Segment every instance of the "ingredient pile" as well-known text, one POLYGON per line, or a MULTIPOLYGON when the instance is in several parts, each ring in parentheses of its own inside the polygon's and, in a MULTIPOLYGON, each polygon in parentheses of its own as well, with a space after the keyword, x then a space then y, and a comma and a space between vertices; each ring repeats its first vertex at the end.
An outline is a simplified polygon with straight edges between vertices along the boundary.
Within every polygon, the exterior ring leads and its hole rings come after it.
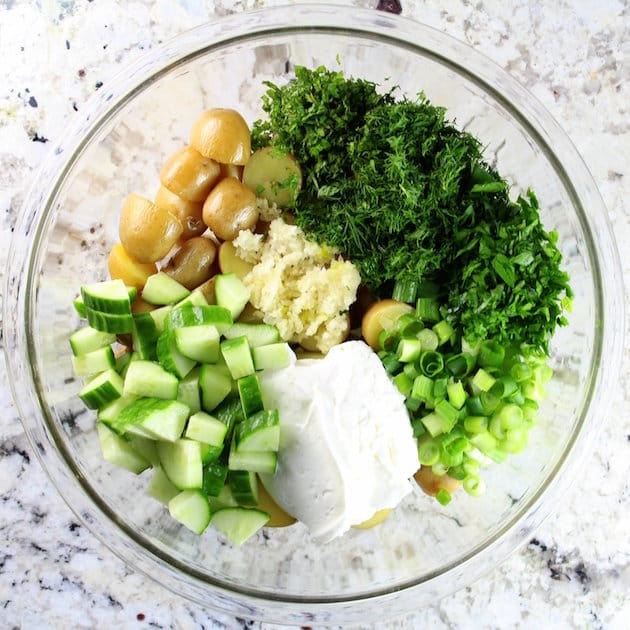
POLYGON ((473 497, 484 492, 483 469, 525 449, 551 370, 548 364, 549 342, 557 326, 566 325, 572 294, 553 232, 543 229, 534 192, 511 199, 508 183, 483 159, 480 141, 447 121, 444 109, 433 105, 422 95, 413 100, 325 68, 296 67, 294 80, 283 86, 268 83, 260 106, 265 116, 250 126, 236 110, 215 108, 202 113, 192 126, 189 142, 164 161, 154 200, 130 193, 120 213, 119 240, 111 249, 108 268, 110 279, 82 286, 74 307, 85 321, 70 337, 74 373, 85 380, 78 397, 97 414, 97 430, 104 459, 135 474, 149 473, 147 494, 166 505, 172 517, 198 535, 211 525, 239 546, 264 527, 304 524, 316 540, 325 542, 354 529, 378 525, 417 486, 446 506, 460 488, 473 497))

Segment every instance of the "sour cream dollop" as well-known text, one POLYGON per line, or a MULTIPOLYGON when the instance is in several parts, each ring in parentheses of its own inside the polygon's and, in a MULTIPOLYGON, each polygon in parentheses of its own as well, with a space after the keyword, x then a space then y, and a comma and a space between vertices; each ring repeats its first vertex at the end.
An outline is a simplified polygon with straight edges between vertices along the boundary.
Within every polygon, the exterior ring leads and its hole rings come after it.
POLYGON ((260 373, 265 407, 279 409, 281 433, 277 472, 273 475, 263 475, 262 480, 269 493, 282 508, 307 526, 314 538, 326 542, 343 534, 352 526, 367 520, 378 510, 395 507, 412 489, 410 478, 419 467, 417 448, 402 396, 389 378, 376 354, 363 341, 349 341, 333 347, 324 358, 298 360, 286 368, 260 373))

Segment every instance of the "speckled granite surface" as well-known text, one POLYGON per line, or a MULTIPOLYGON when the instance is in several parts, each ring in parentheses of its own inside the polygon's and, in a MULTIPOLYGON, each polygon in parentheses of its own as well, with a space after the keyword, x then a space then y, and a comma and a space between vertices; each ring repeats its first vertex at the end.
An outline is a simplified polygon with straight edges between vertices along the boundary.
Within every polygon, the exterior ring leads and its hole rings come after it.
MULTIPOLYGON (((626 0, 597 2, 533 1, 401 0, 403 14, 423 21, 471 44, 497 61, 542 101, 570 135, 600 187, 618 238, 626 280, 630 282, 630 259, 626 253, 630 235, 630 120, 628 86, 630 79, 630 6, 626 0)), ((630 451, 630 388, 624 379, 585 474, 527 545, 493 572, 463 590, 410 617, 376 623, 377 628, 625 628, 630 626, 630 493, 627 474, 630 451)), ((0 271, 4 270, 11 229, 33 172, 45 154, 47 142, 56 139, 90 95, 124 64, 155 44, 217 15, 281 2, 177 0, 93 0, 3 0, 0 5, 0 271)), ((2 628, 271 628, 268 624, 233 619, 190 604, 128 568, 80 526, 47 479, 28 445, 11 399, 5 372, 0 377, 0 624, 2 628)), ((630 374, 630 351, 625 351, 624 376, 630 374)), ((356 6, 375 7, 376 0, 355 0, 356 6)), ((399 3, 389 0, 380 4, 394 7, 399 3)))

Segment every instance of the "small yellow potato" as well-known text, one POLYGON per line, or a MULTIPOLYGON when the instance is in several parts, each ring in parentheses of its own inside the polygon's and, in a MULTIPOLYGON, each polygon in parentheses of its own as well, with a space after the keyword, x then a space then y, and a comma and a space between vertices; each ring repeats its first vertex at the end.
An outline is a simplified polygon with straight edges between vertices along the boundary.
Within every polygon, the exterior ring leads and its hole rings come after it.
POLYGON ((380 510, 376 511, 372 517, 365 521, 359 524, 354 525, 353 528, 358 529, 369 529, 376 526, 380 524, 389 516, 391 512, 391 508, 387 508, 380 510))
POLYGON ((191 146, 184 146, 168 158, 162 167, 159 175, 161 184, 175 194, 189 201, 198 202, 204 201, 211 189, 221 177, 221 170, 219 164, 214 160, 204 156, 191 146))
POLYGON ((108 259, 108 266, 109 274, 112 279, 121 279, 126 285, 135 287, 141 291, 146 282, 147 278, 157 272, 157 266, 153 263, 144 263, 140 262, 128 254, 121 243, 116 243, 110 252, 108 259))
POLYGON ((202 293, 206 300, 209 305, 213 305, 216 304, 215 285, 215 280, 216 276, 215 275, 195 288, 202 293))
POLYGON ((265 198, 271 203, 276 203, 278 207, 283 208, 293 207, 302 184, 302 175, 300 167, 293 156, 270 147, 264 147, 253 153, 243 169, 243 183, 247 186, 259 197, 265 198))
POLYGON ((221 241, 230 241, 236 238, 241 230, 253 228, 257 223, 259 216, 255 195, 238 180, 231 178, 225 178, 214 187, 208 196, 203 207, 203 221, 221 241))
POLYGON ((257 508, 268 513, 270 518, 265 525, 265 527, 284 527, 289 526, 295 523, 296 519, 290 515, 279 506, 269 494, 262 483, 258 483, 258 499, 257 508))
POLYGON ((258 196, 262 197, 284 209, 291 208, 295 205, 295 200, 303 182, 301 169, 296 159, 292 154, 284 152, 280 149, 272 147, 264 147, 254 152, 243 169, 243 182, 255 192, 258 196))
POLYGON ((190 143, 199 153, 220 163, 235 165, 246 165, 251 153, 251 140, 250 131, 246 121, 237 110, 222 108, 215 108, 205 111, 195 122, 191 130, 190 143))
POLYGON ((158 308, 154 305, 149 303, 144 300, 138 295, 131 305, 131 309, 132 313, 138 313, 149 312, 158 308))
POLYGON ((244 323, 254 323, 254 324, 263 322, 263 316, 261 312, 257 309, 249 302, 248 302, 239 316, 237 321, 244 323))
POLYGON ((443 489, 447 491, 451 494, 458 490, 462 483, 446 474, 442 475, 436 475, 432 470, 430 466, 421 466, 419 470, 413 475, 416 482, 425 493, 431 496, 435 496, 439 490, 443 489))
POLYGON ((182 225, 178 218, 167 210, 156 205, 148 199, 134 193, 127 196, 121 212, 119 227, 119 234, 121 243, 128 254, 140 262, 146 263, 155 262, 164 257, 172 248, 181 236, 183 230, 182 225))
POLYGON ((363 317, 361 324, 361 331, 364 339, 372 349, 378 351, 381 349, 379 345, 379 335, 384 330, 388 331, 393 330, 399 317, 406 313, 410 313, 414 311, 413 307, 405 303, 390 299, 385 299, 373 303, 368 309, 363 317))
POLYGON ((187 200, 177 195, 164 186, 160 186, 156 194, 154 204, 170 212, 179 219, 183 227, 182 238, 186 239, 201 235, 207 228, 203 221, 202 213, 203 207, 203 201, 195 202, 187 200))
POLYGON ((216 244, 208 238, 198 236, 187 240, 162 270, 168 275, 190 290, 194 289, 208 280, 216 273, 214 264, 217 251, 216 244))
POLYGON ((230 177, 242 181, 243 171, 244 166, 233 164, 224 164, 220 164, 221 174, 221 178, 230 177))
POLYGON ((238 257, 236 249, 232 241, 225 241, 219 246, 218 259, 219 267, 222 273, 235 273, 241 280, 252 270, 253 266, 252 264, 245 261, 238 257))

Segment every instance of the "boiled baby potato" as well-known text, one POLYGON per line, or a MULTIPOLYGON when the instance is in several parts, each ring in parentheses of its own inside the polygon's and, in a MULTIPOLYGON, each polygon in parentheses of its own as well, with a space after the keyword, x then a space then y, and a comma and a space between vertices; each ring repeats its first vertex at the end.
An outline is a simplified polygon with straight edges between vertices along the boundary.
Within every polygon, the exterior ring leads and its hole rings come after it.
POLYGON ((226 241, 235 239, 241 230, 253 228, 259 219, 256 195, 239 181, 232 178, 225 178, 214 187, 208 196, 203 207, 203 221, 221 241, 226 241))
POLYGON ((163 270, 168 275, 190 290, 194 289, 211 278, 214 274, 215 269, 214 265, 217 249, 215 243, 207 238, 201 236, 187 239, 163 270))
POLYGON ((162 167, 159 174, 161 185, 185 200, 196 202, 204 201, 211 189, 219 179, 221 175, 220 165, 214 160, 203 155, 191 146, 184 146, 168 158, 162 167))
POLYGON ((110 252, 108 259, 108 266, 109 274, 112 279, 121 279, 128 286, 136 287, 138 290, 142 290, 146 282, 147 278, 157 272, 157 266, 153 263, 144 263, 140 262, 128 254, 121 243, 116 243, 110 252))
POLYGON ((216 275, 215 275, 198 286, 196 288, 204 297, 209 305, 213 305, 216 304, 215 285, 215 281, 216 275))
POLYGON ((119 227, 120 242, 128 254, 139 262, 146 263, 155 262, 166 256, 181 236, 183 229, 182 225, 178 218, 167 210, 156 205, 148 199, 134 193, 127 196, 121 212, 119 227))
POLYGON ((141 313, 153 311, 157 308, 155 305, 149 303, 144 300, 139 296, 137 296, 131 305, 131 309, 132 313, 141 313))
POLYGON ((233 273, 242 280, 250 272, 252 271, 253 265, 238 257, 236 248, 232 241, 225 241, 219 246, 218 257, 219 267, 222 273, 233 273))
POLYGON ((413 475, 415 480, 425 493, 431 496, 435 496, 440 490, 445 490, 451 494, 455 492, 460 487, 461 482, 451 477, 446 474, 442 475, 436 475, 432 470, 430 466, 421 466, 419 470, 413 475))
POLYGON ((195 121, 191 130, 190 143, 196 150, 204 156, 223 164, 242 165, 246 164, 251 154, 251 139, 249 127, 240 113, 233 109, 221 108, 214 108, 206 111, 195 121))
POLYGON ((203 201, 196 202, 185 199, 172 192, 164 186, 160 186, 156 194, 154 202, 156 205, 169 211, 179 219, 183 227, 182 238, 187 239, 202 234, 207 228, 203 221, 202 213, 203 207, 203 201))
POLYGON ((399 317, 405 314, 414 312, 414 308, 408 304, 391 299, 385 299, 373 303, 368 309, 363 317, 361 325, 362 336, 371 348, 377 351, 381 349, 379 343, 379 335, 384 330, 388 331, 393 330, 399 317))
POLYGON ((238 321, 242 323, 251 323, 255 324, 263 322, 263 314, 257 309, 249 302, 248 302, 239 316, 238 321))
POLYGON ((373 516, 367 520, 359 524, 353 525, 353 528, 358 529, 369 529, 378 525, 384 521, 391 513, 391 508, 385 508, 375 512, 373 516))
POLYGON ((271 203, 275 203, 280 208, 289 208, 294 206, 302 181, 301 169, 293 156, 272 147, 264 147, 253 153, 243 170, 243 183, 259 197, 265 198, 271 203))
POLYGON ((284 527, 289 526, 295 523, 296 519, 283 510, 273 499, 266 490, 263 484, 259 482, 258 487, 258 499, 257 508, 269 514, 270 518, 265 525, 265 527, 284 527))
POLYGON ((220 164, 221 174, 221 179, 229 177, 242 181, 243 167, 242 165, 230 164, 220 164))

